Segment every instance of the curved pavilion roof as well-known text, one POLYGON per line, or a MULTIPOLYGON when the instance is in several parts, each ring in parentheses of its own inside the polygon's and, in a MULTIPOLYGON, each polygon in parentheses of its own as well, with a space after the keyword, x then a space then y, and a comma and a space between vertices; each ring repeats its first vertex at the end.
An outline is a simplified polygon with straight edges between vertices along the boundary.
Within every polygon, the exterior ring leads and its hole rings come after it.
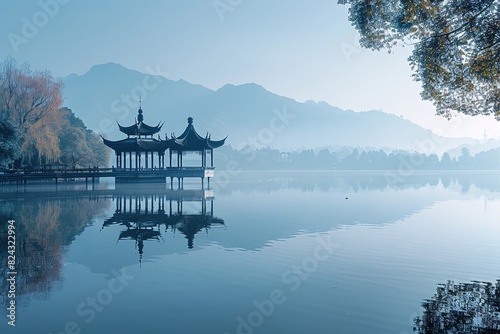
POLYGON ((140 107, 138 111, 138 115, 136 124, 129 126, 122 126, 117 121, 120 131, 130 136, 134 136, 138 135, 143 136, 152 136, 160 131, 164 123, 159 122, 157 126, 151 126, 143 122, 142 108, 140 107))
POLYGON ((207 137, 201 137, 196 131, 193 124, 193 118, 189 116, 188 121, 188 125, 184 132, 178 137, 172 134, 171 144, 170 149, 173 151, 201 151, 207 149, 212 149, 220 147, 224 144, 227 137, 221 140, 211 140, 210 136, 207 132, 207 137))
POLYGON ((101 136, 102 139, 105 145, 117 152, 149 152, 153 151, 158 152, 163 152, 170 147, 171 140, 159 140, 151 138, 128 138, 121 140, 115 141, 107 140, 101 136))

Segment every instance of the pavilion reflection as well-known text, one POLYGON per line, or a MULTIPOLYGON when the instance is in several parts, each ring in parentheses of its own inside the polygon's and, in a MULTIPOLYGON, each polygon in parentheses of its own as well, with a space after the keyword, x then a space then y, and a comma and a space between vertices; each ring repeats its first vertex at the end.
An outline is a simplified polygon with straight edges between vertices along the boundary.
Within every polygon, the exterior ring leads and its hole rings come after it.
POLYGON ((144 242, 149 241, 163 242, 162 232, 175 234, 180 232, 187 240, 188 249, 193 249, 195 235, 204 229, 207 234, 210 229, 216 227, 225 227, 224 220, 214 216, 214 197, 213 190, 179 190, 155 194, 126 194, 114 196, 115 211, 112 216, 104 220, 102 229, 115 225, 126 227, 119 234, 117 242, 128 240, 134 241, 139 254, 140 263, 144 252, 144 242))
POLYGON ((436 294, 430 299, 424 301, 422 305, 424 309, 423 315, 414 319, 414 332, 425 334, 436 333, 500 333, 500 279, 493 283, 475 281, 468 283, 456 283, 449 281, 445 284, 438 285, 436 294))

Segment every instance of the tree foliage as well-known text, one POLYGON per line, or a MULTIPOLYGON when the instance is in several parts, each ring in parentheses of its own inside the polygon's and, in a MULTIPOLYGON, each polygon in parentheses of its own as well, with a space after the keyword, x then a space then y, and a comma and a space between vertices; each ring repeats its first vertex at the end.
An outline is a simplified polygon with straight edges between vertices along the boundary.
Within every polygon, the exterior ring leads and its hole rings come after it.
POLYGON ((432 298, 425 301, 422 305, 424 309, 423 315, 414 319, 414 331, 421 334, 442 333, 498 333, 500 330, 500 279, 493 283, 489 282, 479 282, 463 283, 457 284, 451 281, 438 286, 436 294, 432 298))
POLYGON ((81 119, 75 116, 73 112, 67 108, 61 108, 58 112, 61 126, 59 135, 61 156, 60 161, 74 168, 97 165, 106 166, 109 162, 110 151, 103 143, 100 137, 87 128, 81 119))
POLYGON ((437 114, 450 118, 454 110, 469 115, 493 115, 500 121, 500 0, 455 0, 449 1, 439 0, 435 1, 423 0, 339 0, 338 4, 349 4, 349 20, 361 35, 360 44, 364 47, 375 50, 390 49, 401 43, 413 45, 413 51, 408 60, 414 72, 414 80, 421 81, 423 90, 421 94, 423 99, 433 101, 437 114))
POLYGON ((61 80, 55 80, 48 71, 34 71, 26 64, 18 66, 12 58, 8 58, 2 65, 0 69, 0 119, 8 119, 19 133, 19 144, 21 148, 21 156, 24 161, 30 163, 55 161, 60 154, 56 133, 58 128, 57 117, 57 111, 62 102, 61 87, 61 80))
POLYGON ((13 59, 9 58, 0 66, 0 145, 0 165, 5 166, 14 159, 21 158, 20 163, 26 165, 40 165, 56 162, 64 163, 72 167, 79 167, 99 165, 106 166, 109 162, 109 151, 98 136, 86 127, 82 120, 76 117, 69 108, 59 108, 62 102, 61 81, 53 78, 49 71, 32 71, 27 64, 18 66, 13 59))
POLYGON ((0 119, 0 167, 4 167, 6 166, 15 159, 17 159, 20 155, 20 148, 18 144, 18 134, 16 128, 12 125, 8 119, 0 119))
MULTIPOLYGON (((63 198, 49 198, 42 196, 38 197, 27 198, 23 201, 19 201, 7 199, 0 208, 0 244, 7 245, 8 239, 6 222, 11 219, 16 220, 16 234, 18 241, 18 246, 16 250, 16 270, 17 274, 16 293, 16 304, 27 305, 33 297, 42 300, 47 299, 52 291, 60 287, 62 276, 64 250, 95 218, 106 210, 110 202, 99 200, 89 200, 83 197, 63 198)), ((5 264, 9 256, 7 247, 0 247, 0 262, 5 264)), ((7 308, 9 300, 3 292, 0 296, 0 305, 7 308)), ((0 286, 1 291, 8 291, 8 281, 1 279, 0 286)), ((4 264, 0 269, 0 273, 4 278, 7 274, 8 267, 4 264)))

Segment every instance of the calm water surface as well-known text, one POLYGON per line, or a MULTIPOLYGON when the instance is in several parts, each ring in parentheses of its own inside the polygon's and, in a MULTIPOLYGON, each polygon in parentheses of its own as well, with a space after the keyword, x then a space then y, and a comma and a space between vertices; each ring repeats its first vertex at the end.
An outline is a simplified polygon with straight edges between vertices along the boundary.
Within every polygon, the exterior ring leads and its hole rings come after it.
POLYGON ((16 229, 16 327, 7 326, 7 267, 2 265, 2 317, 0 333, 273 333, 448 333, 481 333, 481 328, 499 329, 500 283, 500 174, 478 172, 460 175, 415 175, 393 184, 382 174, 319 172, 245 172, 213 185, 211 190, 203 191, 190 184, 182 191, 146 186, 115 190, 113 184, 100 184, 95 191, 84 190, 85 186, 33 186, 24 190, 4 189, 0 196, 0 211, 2 238, 1 261, 7 263, 7 221, 14 218, 16 229))

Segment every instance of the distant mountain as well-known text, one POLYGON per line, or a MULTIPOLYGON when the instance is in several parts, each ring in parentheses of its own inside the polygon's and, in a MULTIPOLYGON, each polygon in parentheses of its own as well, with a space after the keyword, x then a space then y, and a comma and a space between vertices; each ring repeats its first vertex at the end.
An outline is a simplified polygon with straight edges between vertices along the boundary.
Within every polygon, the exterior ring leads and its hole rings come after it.
POLYGON ((160 76, 131 70, 114 63, 93 66, 85 75, 71 75, 63 79, 64 87, 65 105, 84 121, 88 127, 99 133, 103 133, 110 139, 119 139, 124 136, 118 131, 115 120, 124 125, 130 125, 134 123, 141 96, 145 122, 152 125, 165 121, 161 135, 174 133, 178 135, 184 130, 189 116, 194 117, 194 124, 201 136, 209 132, 214 140, 228 136, 227 143, 237 148, 247 145, 254 147, 269 147, 287 150, 310 148, 352 146, 425 151, 434 143, 438 143, 438 153, 460 145, 474 143, 473 139, 449 139, 436 136, 430 131, 400 117, 380 111, 354 112, 333 107, 324 102, 309 101, 301 103, 289 98, 276 95, 256 84, 226 85, 215 91, 183 80, 173 81, 160 76))

